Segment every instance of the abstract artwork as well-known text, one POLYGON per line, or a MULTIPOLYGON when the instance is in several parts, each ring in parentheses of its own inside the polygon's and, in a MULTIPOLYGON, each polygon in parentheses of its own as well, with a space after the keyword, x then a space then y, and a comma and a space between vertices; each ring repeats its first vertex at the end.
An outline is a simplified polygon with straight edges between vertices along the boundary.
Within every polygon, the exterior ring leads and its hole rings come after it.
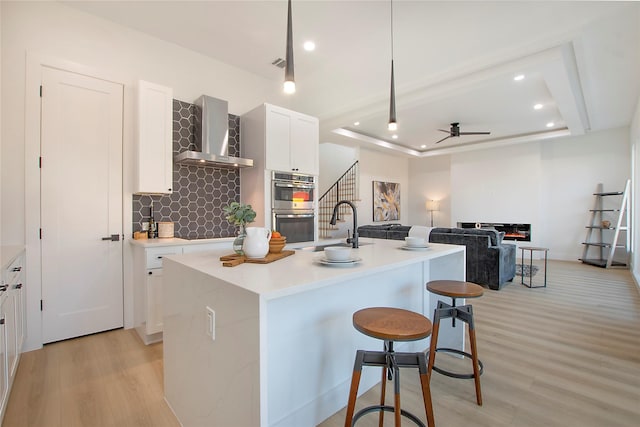
POLYGON ((373 222, 400 220, 400 183, 393 183, 377 181, 373 181, 373 222))

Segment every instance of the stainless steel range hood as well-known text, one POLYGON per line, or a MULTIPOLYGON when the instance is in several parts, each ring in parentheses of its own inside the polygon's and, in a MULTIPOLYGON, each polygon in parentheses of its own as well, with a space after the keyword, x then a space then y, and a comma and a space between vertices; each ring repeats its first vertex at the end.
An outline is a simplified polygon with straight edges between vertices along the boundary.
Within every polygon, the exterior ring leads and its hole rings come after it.
POLYGON ((240 168, 253 166, 253 160, 230 156, 228 154, 228 140, 229 136, 228 123, 228 102, 226 101, 204 95, 196 100, 195 104, 201 107, 202 115, 202 120, 196 140, 201 142, 201 151, 185 151, 175 156, 174 161, 178 164, 184 164, 196 166, 207 167, 240 168))

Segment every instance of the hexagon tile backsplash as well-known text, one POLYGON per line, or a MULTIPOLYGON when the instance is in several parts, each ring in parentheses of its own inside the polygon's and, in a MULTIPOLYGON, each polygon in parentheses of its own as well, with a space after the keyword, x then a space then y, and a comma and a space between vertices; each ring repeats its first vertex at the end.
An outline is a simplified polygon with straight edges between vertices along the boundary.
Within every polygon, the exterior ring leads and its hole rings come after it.
MULTIPOLYGON (((153 196, 145 195, 133 195, 133 231, 142 230, 142 223, 149 220, 151 201, 153 201, 154 221, 169 221, 174 223, 174 236, 189 239, 229 237, 236 235, 237 229, 227 221, 222 208, 233 201, 240 201, 240 175, 237 169, 205 168, 174 164, 173 175, 173 194, 153 196)), ((198 146, 199 142, 195 131, 197 122, 201 120, 200 108, 195 105, 173 99, 173 155, 198 146)), ((240 118, 229 113, 229 156, 240 156, 240 118)))

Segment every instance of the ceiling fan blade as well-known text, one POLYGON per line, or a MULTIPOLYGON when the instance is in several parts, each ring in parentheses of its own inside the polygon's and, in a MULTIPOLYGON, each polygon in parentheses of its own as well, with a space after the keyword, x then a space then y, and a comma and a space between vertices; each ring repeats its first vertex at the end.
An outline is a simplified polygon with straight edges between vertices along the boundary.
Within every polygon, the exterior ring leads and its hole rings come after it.
POLYGON ((488 135, 491 133, 489 132, 460 132, 459 135, 488 135))
POLYGON ((444 132, 450 134, 450 130, 437 129, 442 132, 444 132))
POLYGON ((437 144, 451 137, 450 135, 448 136, 443 138, 435 143, 436 144, 437 144))

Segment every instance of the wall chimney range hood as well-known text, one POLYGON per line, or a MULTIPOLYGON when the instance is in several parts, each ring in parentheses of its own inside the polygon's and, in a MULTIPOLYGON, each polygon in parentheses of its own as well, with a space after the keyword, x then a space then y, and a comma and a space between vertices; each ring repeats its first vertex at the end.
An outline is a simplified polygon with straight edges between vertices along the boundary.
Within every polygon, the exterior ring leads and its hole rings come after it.
POLYGON ((253 160, 230 156, 228 154, 228 139, 229 135, 228 122, 228 103, 227 101, 203 95, 194 102, 201 108, 202 114, 202 120, 197 133, 196 139, 200 141, 201 151, 184 151, 175 156, 174 161, 178 164, 183 164, 203 167, 236 168, 253 167, 253 160))

